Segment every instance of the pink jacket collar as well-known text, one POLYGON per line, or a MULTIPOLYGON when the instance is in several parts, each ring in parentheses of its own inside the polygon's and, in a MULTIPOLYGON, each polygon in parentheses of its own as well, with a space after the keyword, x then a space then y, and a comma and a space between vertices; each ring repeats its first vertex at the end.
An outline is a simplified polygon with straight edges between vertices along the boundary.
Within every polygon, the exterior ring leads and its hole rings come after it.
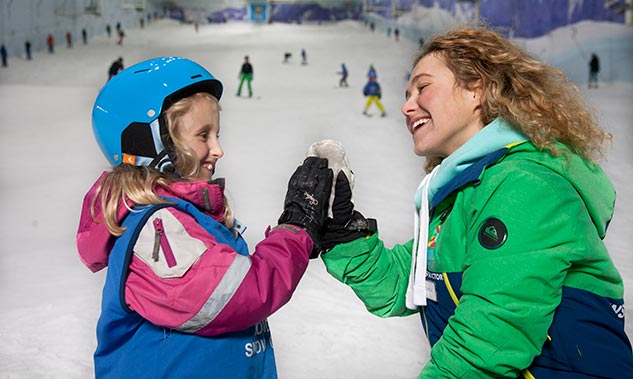
MULTIPOLYGON (((100 221, 96 223, 91 214, 91 208, 97 189, 102 181, 107 176, 108 172, 103 172, 93 185, 84 198, 76 240, 81 261, 93 272, 97 272, 107 266, 109 254, 117 237, 111 235, 102 221, 103 216, 100 204, 100 199, 96 199, 94 210, 95 219, 100 221)), ((177 182, 170 184, 168 189, 160 188, 157 192, 160 196, 176 197, 189 202, 193 204, 216 220, 222 223, 225 208, 224 203, 224 179, 219 179, 210 184, 204 181, 184 182, 177 182)), ((120 224, 129 211, 125 206, 121 205, 118 210, 117 220, 120 224)), ((134 204, 128 201, 128 207, 132 208, 134 204)))

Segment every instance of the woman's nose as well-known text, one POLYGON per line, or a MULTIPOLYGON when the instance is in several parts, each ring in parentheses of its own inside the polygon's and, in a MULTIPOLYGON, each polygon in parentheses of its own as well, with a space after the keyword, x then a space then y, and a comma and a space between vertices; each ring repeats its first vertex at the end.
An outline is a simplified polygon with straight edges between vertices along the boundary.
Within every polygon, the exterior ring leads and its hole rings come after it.
POLYGON ((418 108, 417 102, 415 101, 413 96, 408 97, 402 106, 401 111, 405 117, 411 114, 417 110, 418 108))

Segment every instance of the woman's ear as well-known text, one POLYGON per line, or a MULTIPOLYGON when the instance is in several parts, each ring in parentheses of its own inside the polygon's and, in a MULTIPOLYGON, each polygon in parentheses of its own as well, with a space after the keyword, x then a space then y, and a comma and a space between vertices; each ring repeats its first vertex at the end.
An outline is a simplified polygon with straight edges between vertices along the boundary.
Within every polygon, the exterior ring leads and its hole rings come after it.
MULTIPOLYGON (((479 117, 483 117, 486 112, 487 107, 485 103, 486 103, 487 93, 481 79, 474 83, 474 84, 470 90, 470 93, 472 97, 472 108, 474 112, 479 114, 479 117)), ((484 124, 486 122, 481 122, 484 124)))
POLYGON ((473 99, 477 100, 479 104, 485 100, 485 89, 482 81, 481 79, 476 81, 473 85, 471 90, 473 93, 473 99))
POLYGON ((484 85, 481 79, 474 83, 470 90, 469 89, 472 102, 473 111, 478 112, 482 112, 485 107, 486 97, 486 93, 484 85))

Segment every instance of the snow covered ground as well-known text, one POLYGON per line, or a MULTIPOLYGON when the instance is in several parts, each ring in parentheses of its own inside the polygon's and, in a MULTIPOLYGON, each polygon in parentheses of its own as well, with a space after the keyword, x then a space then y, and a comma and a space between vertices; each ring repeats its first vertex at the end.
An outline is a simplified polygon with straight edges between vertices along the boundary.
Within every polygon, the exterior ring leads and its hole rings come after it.
MULTIPOLYGON (((404 97, 405 77, 417 49, 414 43, 403 40, 396 42, 380 32, 372 33, 360 23, 345 22, 334 25, 265 25, 233 24, 201 26, 197 34, 192 26, 162 20, 141 30, 129 30, 123 46, 116 45, 114 38, 98 37, 69 49, 59 45, 55 54, 37 53, 32 61, 10 59, 8 68, 0 69, 0 227, 0 378, 83 378, 92 377, 92 357, 104 272, 93 274, 80 263, 74 244, 82 196, 106 165, 91 132, 90 115, 94 99, 107 77, 107 68, 120 55, 127 66, 153 56, 180 55, 200 62, 224 83, 221 141, 226 154, 218 166, 218 175, 227 177, 227 186, 237 217, 249 227, 245 236, 251 248, 263 237, 264 229, 280 215, 287 180, 311 143, 324 138, 335 138, 344 144, 357 179, 355 199, 360 212, 378 219, 381 236, 388 246, 408 240, 412 232, 412 198, 422 174, 423 159, 414 155, 411 140, 399 111, 404 97), (375 64, 388 116, 365 118, 361 113, 365 100, 361 93, 369 64, 375 64), (249 55, 255 71, 254 99, 236 98, 238 71, 245 55, 249 55), (344 61, 350 70, 349 88, 339 88, 337 72, 344 61), (300 65, 300 49, 306 48, 309 65, 300 65), (282 63, 284 51, 293 53, 290 63, 282 63)), ((320 260, 314 260, 290 303, 270 318, 280 378, 412 378, 419 372, 429 354, 418 316, 398 319, 381 319, 368 313, 350 289, 330 278, 320 260)), ((633 147, 633 83, 602 83, 597 90, 580 89, 588 102, 598 110, 602 125, 616 136, 603 165, 620 194, 607 242, 615 262, 625 279, 627 304, 633 304, 633 260, 630 255, 633 209, 632 199, 633 147)), ((633 336, 632 313, 629 309, 627 332, 633 336)), ((551 36, 540 52, 552 45, 551 36)), ((587 24, 599 31, 601 24, 587 24)))

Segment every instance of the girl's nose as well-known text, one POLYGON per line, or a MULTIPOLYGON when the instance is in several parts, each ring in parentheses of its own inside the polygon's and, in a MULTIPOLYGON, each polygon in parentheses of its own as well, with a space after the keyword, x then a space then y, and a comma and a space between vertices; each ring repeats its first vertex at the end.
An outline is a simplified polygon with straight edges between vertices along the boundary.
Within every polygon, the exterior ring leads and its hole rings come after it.
POLYGON ((210 147, 209 153, 214 157, 217 159, 221 158, 224 154, 224 152, 219 142, 213 142, 210 147))

